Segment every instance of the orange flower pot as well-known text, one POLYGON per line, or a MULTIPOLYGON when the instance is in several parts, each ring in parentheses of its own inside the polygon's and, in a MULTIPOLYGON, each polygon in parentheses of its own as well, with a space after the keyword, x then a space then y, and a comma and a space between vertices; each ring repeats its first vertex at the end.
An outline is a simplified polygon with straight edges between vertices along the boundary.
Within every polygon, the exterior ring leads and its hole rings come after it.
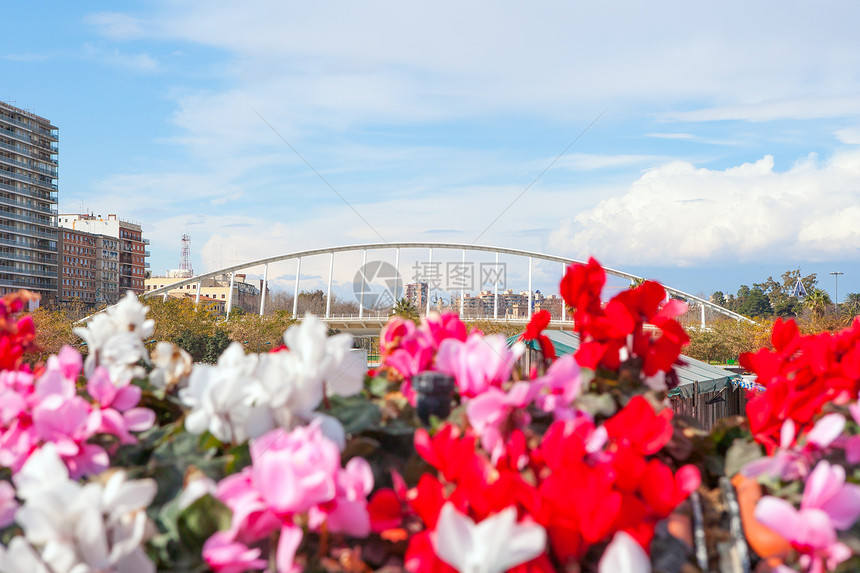
POLYGON ((756 479, 746 477, 739 473, 732 478, 732 483, 736 490, 742 524, 748 544, 754 551, 772 567, 783 563, 788 556, 792 549, 788 541, 772 530, 763 525, 755 519, 754 513, 757 502, 762 496, 762 488, 756 479))

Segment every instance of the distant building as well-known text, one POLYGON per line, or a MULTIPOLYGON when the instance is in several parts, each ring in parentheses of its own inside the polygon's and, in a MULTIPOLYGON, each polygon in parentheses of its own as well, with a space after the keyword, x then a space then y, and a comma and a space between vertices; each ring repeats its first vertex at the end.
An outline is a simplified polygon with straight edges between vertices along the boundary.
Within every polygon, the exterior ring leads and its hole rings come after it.
POLYGON ((93 235, 97 239, 96 250, 96 303, 116 303, 128 290, 141 295, 144 291, 144 282, 146 270, 149 266, 146 260, 150 253, 146 248, 150 241, 143 238, 140 225, 119 219, 115 214, 109 214, 107 218, 90 214, 60 214, 58 218, 59 227, 93 235))
POLYGON ((49 120, 22 109, 0 102, 0 295, 23 289, 28 289, 41 295, 44 301, 56 299, 58 288, 58 238, 56 225, 57 183, 57 129, 49 120))
POLYGON ((71 229, 61 229, 58 235, 59 241, 59 263, 58 296, 60 302, 71 302, 75 301, 94 306, 98 301, 96 295, 98 273, 97 260, 97 239, 95 235, 71 229))
POLYGON ((563 300, 560 296, 554 294, 549 297, 542 297, 538 300, 535 301, 534 308, 534 312, 537 312, 541 310, 545 310, 549 311, 553 319, 555 320, 563 318, 562 316, 563 300))
MULTIPOLYGON (((221 276, 202 279, 200 288, 201 302, 218 314, 222 314, 226 311, 227 303, 230 298, 230 275, 226 274, 221 276), (218 300, 222 304, 214 304, 218 300)), ((261 290, 252 283, 246 281, 246 275, 237 273, 234 277, 232 303, 231 308, 240 308, 246 312, 253 313, 259 312, 261 290)), ((168 271, 167 276, 159 277, 155 276, 145 279, 145 290, 150 291, 168 286, 188 278, 183 271, 168 271)), ((168 291, 168 296, 178 298, 191 298, 192 301, 196 300, 197 286, 195 282, 168 291)))
POLYGON ((427 282, 405 284, 406 293, 405 294, 405 299, 418 309, 426 309, 427 302, 429 297, 429 286, 427 282))

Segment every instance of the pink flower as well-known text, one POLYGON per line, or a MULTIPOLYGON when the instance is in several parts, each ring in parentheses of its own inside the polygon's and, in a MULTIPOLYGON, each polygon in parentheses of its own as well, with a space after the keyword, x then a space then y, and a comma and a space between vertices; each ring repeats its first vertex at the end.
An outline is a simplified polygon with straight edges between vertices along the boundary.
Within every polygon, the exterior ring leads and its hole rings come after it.
POLYGON ((305 512, 315 505, 333 500, 336 492, 336 477, 340 464, 340 453, 336 444, 322 435, 318 422, 308 426, 298 427, 291 432, 272 431, 251 443, 250 450, 253 466, 252 473, 255 487, 270 509, 278 516, 305 512))
POLYGON ((15 518, 15 513, 19 506, 15 498, 15 490, 12 485, 5 481, 0 481, 0 528, 4 528, 14 522, 15 518))
POLYGON ((767 456, 754 460, 743 467, 741 472, 748 477, 756 477, 762 475, 779 478, 784 481, 803 479, 807 476, 814 461, 820 457, 822 452, 833 444, 841 434, 845 426, 845 419, 841 414, 834 413, 822 417, 806 435, 804 446, 800 447, 796 441, 795 423, 790 419, 785 420, 781 428, 779 446, 772 456, 767 456))
POLYGON ((205 542, 203 549, 203 555, 206 562, 212 570, 218 573, 242 573, 250 569, 262 570, 267 566, 267 562, 259 557, 261 553, 261 549, 251 549, 239 542, 233 540, 224 532, 217 532, 205 542))
POLYGON ((141 389, 126 380, 119 381, 115 384, 111 381, 108 370, 98 367, 88 381, 87 390, 101 408, 101 425, 97 431, 117 436, 122 444, 132 444, 138 441, 129 431, 141 432, 151 428, 155 421, 155 413, 148 408, 136 407, 140 401, 141 389))
POLYGON ((422 319, 421 325, 421 329, 427 333, 437 349, 445 339, 453 339, 461 341, 466 341, 468 332, 466 325, 461 321, 458 314, 453 312, 447 312, 442 314, 432 313, 422 319))
MULTIPOLYGON (((860 435, 848 437, 844 444, 846 459, 849 464, 857 464, 860 460, 860 435)), ((849 410, 855 423, 860 425, 860 403, 856 402, 848 406, 849 410)))
POLYGON ((491 456, 491 462, 495 465, 507 450, 506 444, 512 430, 516 428, 522 428, 530 423, 531 418, 525 409, 531 402, 535 394, 535 388, 527 382, 516 382, 507 393, 498 388, 491 387, 468 402, 466 409, 467 416, 470 424, 480 436, 482 446, 491 456))
POLYGON ((337 493, 333 502, 313 508, 309 512, 309 526, 317 531, 325 521, 328 530, 334 533, 343 533, 356 537, 366 537, 371 531, 370 516, 367 507, 367 497, 373 489, 374 481, 372 470, 367 461, 362 458, 352 458, 343 469, 338 471, 337 482, 337 493))
POLYGON ((508 349, 505 337, 498 335, 484 336, 478 333, 472 333, 465 342, 452 338, 446 339, 441 343, 436 359, 436 370, 455 376, 461 397, 471 398, 482 393, 492 386, 498 387, 509 378, 515 362, 524 351, 523 345, 519 343, 508 349))
POLYGON ((836 530, 848 530, 860 516, 860 487, 845 483, 845 469, 822 460, 816 466, 807 480, 799 510, 785 500, 771 496, 765 496, 757 504, 755 514, 757 520, 788 540, 796 550, 802 554, 801 565, 813 571, 823 571, 824 566, 831 570, 851 556, 851 549, 837 540, 836 530))
POLYGON ((259 542, 280 530, 275 557, 278 573, 292 572, 295 568, 295 553, 302 539, 302 528, 293 521, 297 515, 307 514, 307 522, 312 529, 327 523, 329 531, 362 537, 370 533, 370 523, 366 497, 373 487, 373 477, 370 467, 365 460, 358 458, 351 460, 344 469, 340 467, 340 451, 336 444, 322 434, 319 420, 289 432, 274 430, 253 441, 250 447, 252 464, 240 473, 227 477, 218 484, 216 497, 233 511, 230 530, 224 532, 204 550, 204 559, 217 571, 241 571, 246 561, 253 562, 257 556, 245 552, 246 544, 259 542))
POLYGON ((544 376, 535 379, 532 383, 539 391, 535 404, 544 411, 553 413, 556 420, 572 420, 579 414, 579 410, 573 406, 573 401, 581 394, 582 384, 581 370, 573 354, 567 354, 554 361, 547 371, 544 376))

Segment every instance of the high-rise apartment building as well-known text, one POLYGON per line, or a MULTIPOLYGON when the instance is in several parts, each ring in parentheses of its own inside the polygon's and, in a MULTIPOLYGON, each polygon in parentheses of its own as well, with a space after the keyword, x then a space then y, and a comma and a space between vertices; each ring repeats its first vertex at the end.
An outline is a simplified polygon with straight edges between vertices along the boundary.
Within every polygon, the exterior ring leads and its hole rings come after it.
POLYGON ((97 271, 96 302, 114 303, 129 290, 141 295, 144 291, 145 270, 149 265, 145 260, 150 254, 146 247, 150 242, 143 238, 140 225, 118 219, 114 213, 104 218, 100 215, 84 214, 59 214, 59 227, 96 235, 96 267, 97 271))
POLYGON ((43 300, 52 300, 58 295, 58 237, 56 224, 57 186, 57 129, 49 120, 0 101, 0 294, 26 289, 39 293, 43 300))

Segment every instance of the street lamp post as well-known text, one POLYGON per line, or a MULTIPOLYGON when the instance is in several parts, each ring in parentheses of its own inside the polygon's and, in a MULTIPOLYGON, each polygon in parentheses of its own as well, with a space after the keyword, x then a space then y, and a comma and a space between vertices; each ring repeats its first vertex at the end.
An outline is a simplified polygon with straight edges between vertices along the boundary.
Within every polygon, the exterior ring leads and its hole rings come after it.
POLYGON ((835 277, 835 295, 834 300, 835 308, 838 314, 838 276, 844 274, 843 272, 834 271, 829 273, 835 277))

